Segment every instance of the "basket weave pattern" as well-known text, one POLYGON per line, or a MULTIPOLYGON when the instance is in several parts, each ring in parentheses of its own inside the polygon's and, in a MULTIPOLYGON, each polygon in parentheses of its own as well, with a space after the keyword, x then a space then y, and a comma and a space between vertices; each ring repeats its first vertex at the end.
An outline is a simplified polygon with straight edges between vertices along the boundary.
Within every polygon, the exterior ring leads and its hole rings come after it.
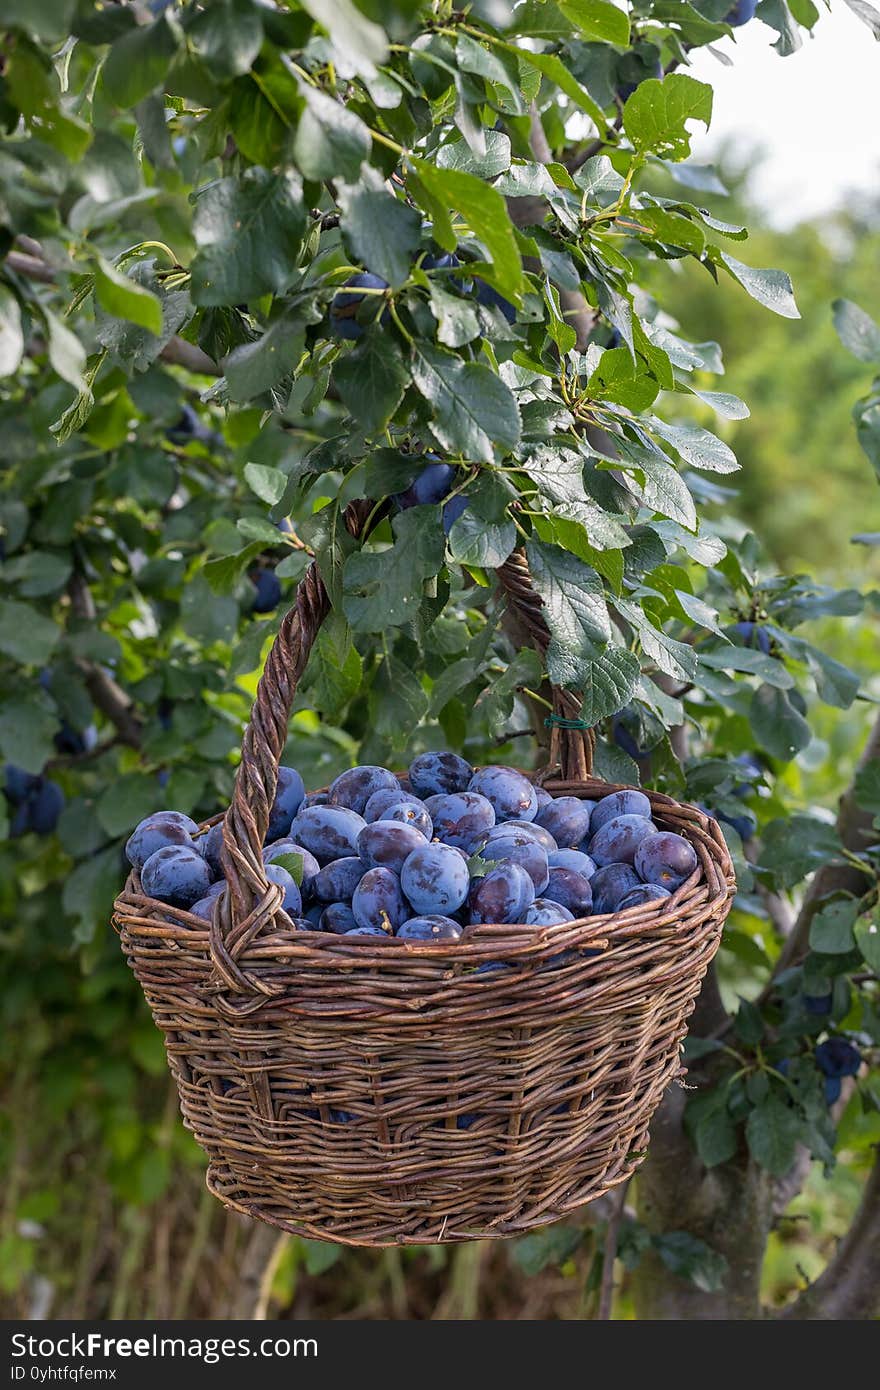
MULTIPOLYGON (((116 904, 114 924, 165 1042, 186 1123, 210 1158, 207 1186, 224 1204, 297 1234, 360 1245, 446 1242, 515 1234, 563 1216, 629 1176, 645 1153, 650 1119, 669 1082, 681 1073, 680 1043, 731 903, 734 883, 730 859, 716 823, 694 808, 651 793, 656 823, 687 837, 698 852, 699 869, 667 900, 549 928, 489 925, 469 927, 458 942, 429 944, 295 932, 280 907, 281 890, 264 878, 261 852, 293 695, 329 600, 314 567, 303 582, 267 662, 245 739, 235 792, 224 826, 224 865, 229 891, 218 900, 212 924, 144 896, 133 872, 116 904)), ((564 730, 554 752, 562 775, 543 784, 550 794, 597 798, 616 788, 589 778, 591 741, 564 730)), ((501 581, 540 645, 540 618, 517 560, 501 581)), ((570 716, 578 707, 572 692, 553 692, 557 710, 570 716)))

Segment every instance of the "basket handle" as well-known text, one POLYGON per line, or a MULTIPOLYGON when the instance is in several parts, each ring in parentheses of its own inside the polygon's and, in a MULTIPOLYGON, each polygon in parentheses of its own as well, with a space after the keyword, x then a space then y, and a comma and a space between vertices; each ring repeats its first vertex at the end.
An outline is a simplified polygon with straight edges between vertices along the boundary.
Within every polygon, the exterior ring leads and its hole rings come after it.
MULTIPOLYGON (((220 907, 215 944, 237 945, 236 955, 273 915, 254 911, 266 898, 268 887, 261 853, 276 788, 279 763, 287 738, 289 716, 297 686, 331 602, 314 561, 298 585, 295 604, 283 619, 262 673, 244 739, 232 800, 224 821, 222 861, 229 892, 220 907)), ((574 692, 552 686, 553 713, 561 723, 552 723, 549 767, 560 767, 565 780, 586 780, 591 774, 594 737, 591 729, 566 727, 579 724, 580 701, 574 692)), ((537 651, 544 658, 550 639, 540 600, 532 588, 524 554, 515 551, 497 571, 502 589, 537 651)), ((345 510, 346 526, 353 535, 362 535, 370 517, 369 503, 356 503, 345 510)), ((229 973, 241 986, 230 955, 223 951, 229 973)))
MULTIPOLYGON (((550 685, 554 718, 548 720, 551 730, 548 764, 549 769, 560 768, 564 781, 585 781, 592 775, 595 732, 580 719, 581 701, 576 692, 550 685)), ((523 629, 545 664, 547 651, 551 638, 543 612, 543 602, 533 589, 525 555, 520 549, 512 553, 496 573, 508 601, 523 629)))

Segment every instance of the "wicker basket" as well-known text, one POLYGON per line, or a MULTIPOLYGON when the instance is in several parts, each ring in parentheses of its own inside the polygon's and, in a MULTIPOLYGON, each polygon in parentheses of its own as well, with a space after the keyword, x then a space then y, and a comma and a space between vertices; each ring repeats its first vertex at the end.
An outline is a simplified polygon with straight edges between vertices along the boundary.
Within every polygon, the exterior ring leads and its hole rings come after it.
MULTIPOLYGON (((224 825, 227 886, 210 924, 145 896, 134 872, 115 906, 123 949, 163 1033, 186 1124, 209 1156, 208 1187, 225 1205, 293 1233, 356 1245, 420 1244, 512 1235, 560 1218, 630 1176, 645 1153, 650 1119, 669 1082, 682 1074, 680 1050, 689 1014, 718 943, 734 888, 732 866, 717 824, 694 808, 651 794, 655 820, 691 840, 700 868, 666 901, 550 928, 483 925, 467 928, 459 942, 429 944, 295 932, 279 907, 280 889, 264 879, 261 851, 295 688, 329 603, 317 570, 311 567, 269 655, 245 737, 233 801, 224 825)), ((589 777, 590 737, 562 729, 551 752, 562 775, 542 783, 551 794, 596 798, 614 789, 589 777)), ((523 564, 514 558, 499 574, 534 642, 545 648, 548 637, 523 564)), ((576 696, 557 690, 553 699, 562 718, 578 713, 576 696)))

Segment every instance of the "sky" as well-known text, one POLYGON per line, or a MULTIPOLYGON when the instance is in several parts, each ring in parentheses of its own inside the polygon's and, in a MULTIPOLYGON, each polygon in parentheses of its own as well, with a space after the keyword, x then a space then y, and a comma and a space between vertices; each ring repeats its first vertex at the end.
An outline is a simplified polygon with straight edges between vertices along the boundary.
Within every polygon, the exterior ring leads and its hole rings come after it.
POLYGON ((839 205, 852 190, 880 195, 880 44, 842 0, 833 0, 830 14, 820 2, 821 16, 810 37, 805 31, 802 49, 783 59, 771 47, 776 35, 757 19, 737 31, 736 42, 725 40, 717 46, 734 57, 733 67, 726 67, 705 50, 695 54, 690 73, 712 83, 715 90, 713 120, 708 134, 697 124, 692 142, 692 159, 709 163, 721 139, 732 139, 749 149, 757 145, 767 150, 766 162, 753 175, 752 189, 758 201, 769 210, 772 222, 781 228, 839 205))

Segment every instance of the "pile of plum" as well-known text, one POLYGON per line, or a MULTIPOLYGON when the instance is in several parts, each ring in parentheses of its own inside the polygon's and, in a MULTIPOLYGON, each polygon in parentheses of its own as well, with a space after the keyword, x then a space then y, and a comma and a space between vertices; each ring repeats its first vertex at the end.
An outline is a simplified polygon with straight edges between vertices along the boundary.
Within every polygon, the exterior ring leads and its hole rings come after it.
MULTIPOLYGON (((593 803, 566 795, 555 799, 518 771, 501 765, 476 769, 455 753, 430 751, 415 758, 404 777, 378 766, 359 766, 342 773, 326 791, 306 794, 302 778, 294 768, 280 767, 263 854, 267 878, 282 887, 283 908, 298 929, 359 936, 390 935, 421 942, 458 939, 465 925, 478 923, 554 925, 666 898, 697 869, 697 854, 686 839, 654 826, 649 799, 638 790, 618 790, 593 803)), ((214 897, 225 889, 220 859, 222 822, 201 835, 194 820, 167 810, 142 821, 125 848, 147 894, 210 921, 214 897)))

